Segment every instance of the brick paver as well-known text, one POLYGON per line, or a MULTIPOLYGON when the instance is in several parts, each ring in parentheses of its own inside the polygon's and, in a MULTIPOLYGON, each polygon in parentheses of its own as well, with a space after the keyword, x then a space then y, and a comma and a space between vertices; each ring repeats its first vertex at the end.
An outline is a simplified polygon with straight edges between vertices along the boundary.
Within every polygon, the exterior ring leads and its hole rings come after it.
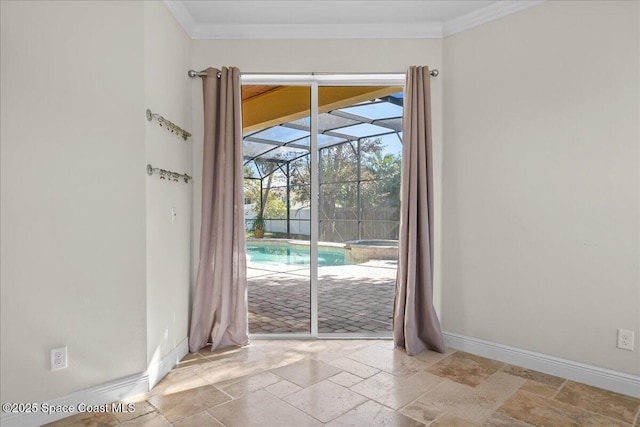
MULTIPOLYGON (((318 276, 318 327, 320 333, 353 333, 390 332, 392 328, 392 315, 395 286, 396 264, 392 261, 371 261, 367 263, 343 266, 319 267, 318 276)), ((249 297, 249 327, 251 333, 275 333, 310 332, 310 292, 308 268, 293 269, 287 272, 279 272, 277 267, 249 263, 248 275, 249 297)))

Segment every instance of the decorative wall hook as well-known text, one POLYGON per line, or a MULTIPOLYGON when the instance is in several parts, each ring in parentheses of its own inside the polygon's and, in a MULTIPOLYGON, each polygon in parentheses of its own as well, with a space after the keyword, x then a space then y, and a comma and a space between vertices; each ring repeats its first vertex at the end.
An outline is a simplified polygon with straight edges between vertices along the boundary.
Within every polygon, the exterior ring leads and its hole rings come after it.
POLYGON ((186 141, 190 136, 191 138, 191 133, 183 129, 170 121, 166 119, 162 116, 156 113, 153 113, 150 109, 146 109, 146 114, 147 120, 150 121, 155 118, 157 120, 160 127, 164 127, 171 132, 182 137, 186 141))
POLYGON ((177 182, 182 178, 186 184, 193 178, 187 174, 182 174, 175 172, 158 168, 154 168, 151 164, 147 164, 146 170, 149 177, 155 173, 159 174, 160 179, 172 181, 177 182))

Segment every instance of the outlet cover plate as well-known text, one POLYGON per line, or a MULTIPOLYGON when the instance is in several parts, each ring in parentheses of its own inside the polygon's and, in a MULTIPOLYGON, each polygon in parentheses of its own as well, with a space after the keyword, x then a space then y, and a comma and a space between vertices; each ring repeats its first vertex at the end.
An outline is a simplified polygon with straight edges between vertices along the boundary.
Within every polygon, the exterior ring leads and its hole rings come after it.
POLYGON ((633 351, 634 347, 634 332, 630 330, 618 329, 618 334, 617 347, 621 349, 633 351))
POLYGON ((50 350, 50 363, 51 371, 61 370, 67 368, 68 364, 67 357, 67 346, 56 348, 50 350))

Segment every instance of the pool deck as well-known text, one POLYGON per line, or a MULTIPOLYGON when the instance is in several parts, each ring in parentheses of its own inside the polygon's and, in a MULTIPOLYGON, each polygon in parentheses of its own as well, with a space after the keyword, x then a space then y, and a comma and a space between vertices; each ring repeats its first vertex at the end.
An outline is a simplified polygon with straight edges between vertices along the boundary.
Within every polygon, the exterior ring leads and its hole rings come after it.
MULTIPOLYGON (((318 268, 318 323, 319 333, 352 333, 356 334, 377 333, 392 333, 392 314, 395 289, 396 268, 397 262, 392 260, 371 260, 365 263, 339 266, 326 266, 318 268)), ((309 267, 300 266, 274 265, 247 262, 249 310, 249 331, 254 334, 277 333, 310 333, 310 296, 309 267)))

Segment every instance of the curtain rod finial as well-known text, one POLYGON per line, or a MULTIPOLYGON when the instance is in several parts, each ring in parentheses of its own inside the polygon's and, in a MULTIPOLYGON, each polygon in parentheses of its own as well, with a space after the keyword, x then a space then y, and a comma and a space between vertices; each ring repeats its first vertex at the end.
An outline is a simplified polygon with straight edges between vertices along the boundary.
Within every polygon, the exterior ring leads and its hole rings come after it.
POLYGON ((199 76, 197 72, 193 70, 189 70, 188 72, 188 76, 192 78, 199 76))
POLYGON ((437 77, 439 74, 439 70, 435 69, 434 69, 430 71, 430 75, 433 77, 437 77))

